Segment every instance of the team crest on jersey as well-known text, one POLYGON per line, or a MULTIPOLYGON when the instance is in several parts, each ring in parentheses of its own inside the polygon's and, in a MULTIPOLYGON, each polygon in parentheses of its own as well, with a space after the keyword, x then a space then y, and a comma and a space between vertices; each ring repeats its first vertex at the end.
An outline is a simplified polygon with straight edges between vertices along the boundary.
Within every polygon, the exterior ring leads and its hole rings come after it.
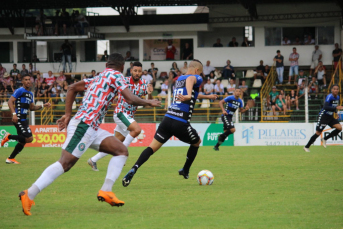
POLYGON ((78 148, 80 151, 84 151, 85 149, 85 143, 80 143, 78 147, 78 148))

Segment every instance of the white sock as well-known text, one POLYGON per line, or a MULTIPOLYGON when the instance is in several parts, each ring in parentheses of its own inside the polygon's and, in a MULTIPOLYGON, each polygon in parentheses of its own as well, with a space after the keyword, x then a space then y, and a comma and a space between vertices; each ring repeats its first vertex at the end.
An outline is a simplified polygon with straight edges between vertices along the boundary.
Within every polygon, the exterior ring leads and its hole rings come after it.
POLYGON ((91 159, 93 162, 97 162, 98 160, 103 158, 104 157, 108 155, 107 153, 99 152, 99 153, 92 157, 91 159))
POLYGON ((127 148, 128 148, 131 143, 134 139, 134 137, 133 137, 129 134, 128 134, 125 139, 123 143, 127 148))
POLYGON ((128 156, 121 155, 119 156, 113 156, 110 161, 108 167, 107 173, 104 184, 103 185, 101 189, 103 191, 112 191, 112 186, 119 176, 121 172, 123 167, 125 164, 128 157, 128 156))
POLYGON ((45 169, 41 175, 36 181, 28 190, 28 194, 30 199, 33 200, 38 193, 48 186, 57 178, 64 173, 64 170, 60 162, 56 161, 58 162, 56 162, 45 169), (37 189, 38 187, 39 191, 37 189))

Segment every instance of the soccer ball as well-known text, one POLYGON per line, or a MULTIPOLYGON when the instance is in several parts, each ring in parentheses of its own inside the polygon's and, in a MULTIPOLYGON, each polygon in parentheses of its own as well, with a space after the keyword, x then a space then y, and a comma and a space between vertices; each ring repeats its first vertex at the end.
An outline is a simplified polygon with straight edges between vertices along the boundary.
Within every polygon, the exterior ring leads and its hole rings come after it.
POLYGON ((197 180, 200 186, 201 185, 210 185, 212 184, 214 180, 214 176, 211 171, 207 170, 203 170, 199 172, 197 176, 197 180))

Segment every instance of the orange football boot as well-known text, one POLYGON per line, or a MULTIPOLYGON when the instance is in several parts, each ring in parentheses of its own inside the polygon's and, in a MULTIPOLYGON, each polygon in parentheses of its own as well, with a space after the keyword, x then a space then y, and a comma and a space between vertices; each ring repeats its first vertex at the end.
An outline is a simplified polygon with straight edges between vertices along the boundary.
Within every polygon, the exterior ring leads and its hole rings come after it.
POLYGON ((15 158, 12 159, 8 158, 6 160, 7 165, 8 164, 20 164, 18 161, 17 162, 15 158))
POLYGON ((99 201, 105 201, 111 205, 111 206, 115 206, 119 207, 125 204, 125 202, 118 199, 113 192, 107 191, 105 191, 99 190, 97 197, 99 201))
POLYGON ((9 135, 10 137, 10 133, 6 133, 1 142, 1 146, 5 146, 3 145, 10 140, 8 137, 9 135))
POLYGON ((19 199, 21 200, 23 211, 25 215, 31 215, 31 212, 30 212, 32 204, 33 205, 35 205, 35 202, 29 198, 28 194, 28 190, 25 190, 19 193, 19 199))

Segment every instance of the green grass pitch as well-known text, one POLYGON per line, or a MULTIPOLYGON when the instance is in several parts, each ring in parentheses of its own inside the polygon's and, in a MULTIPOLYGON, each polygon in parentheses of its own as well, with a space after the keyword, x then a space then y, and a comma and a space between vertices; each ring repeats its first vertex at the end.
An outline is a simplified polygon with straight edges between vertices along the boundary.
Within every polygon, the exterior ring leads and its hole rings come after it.
POLYGON ((103 202, 98 202, 96 196, 105 178, 109 157, 104 158, 98 162, 99 173, 92 171, 86 160, 97 152, 88 150, 71 170, 57 179, 54 183, 40 193, 35 199, 36 205, 31 208, 32 216, 24 216, 18 194, 21 190, 26 189, 38 178, 45 168, 57 160, 60 155, 61 148, 26 148, 17 158, 21 165, 5 164, 5 159, 14 148, 0 148, 1 161, 0 168, 1 173, 0 198, 0 228, 149 228, 291 228, 343 228, 343 148, 338 146, 320 147, 311 147, 311 153, 305 153, 300 146, 276 147, 221 147, 219 152, 213 151, 211 147, 201 147, 190 173, 190 179, 186 180, 177 173, 184 163, 187 147, 164 147, 149 159, 139 170, 133 179, 131 185, 125 188, 121 184, 121 180, 137 159, 143 148, 129 148, 130 156, 113 190, 119 198, 125 201, 125 206, 118 208, 103 202), (212 186, 199 186, 196 180, 197 173, 205 168, 213 172, 215 179, 212 186))

